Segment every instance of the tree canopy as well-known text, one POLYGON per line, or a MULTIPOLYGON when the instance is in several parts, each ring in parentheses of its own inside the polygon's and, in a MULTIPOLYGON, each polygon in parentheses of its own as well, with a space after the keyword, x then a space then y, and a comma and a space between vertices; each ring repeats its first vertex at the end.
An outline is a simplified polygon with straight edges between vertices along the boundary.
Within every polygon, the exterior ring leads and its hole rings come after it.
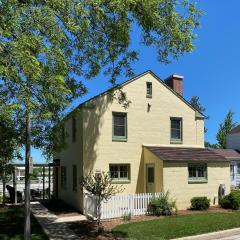
POLYGON ((219 147, 225 149, 227 148, 227 136, 234 127, 236 127, 237 123, 235 121, 234 123, 233 117, 234 113, 231 111, 229 111, 226 116, 223 122, 224 123, 220 123, 218 132, 217 133, 216 138, 218 142, 219 147))
POLYGON ((31 113, 32 123, 32 142, 36 147, 47 146, 51 140, 47 134, 52 127, 61 118, 65 108, 75 98, 84 94, 87 90, 82 79, 88 79, 98 75, 102 71, 109 76, 109 81, 115 86, 117 75, 124 75, 129 76, 133 74, 131 62, 137 59, 137 50, 131 48, 131 32, 133 28, 133 24, 137 24, 141 30, 142 35, 141 40, 144 45, 156 47, 159 62, 169 63, 172 58, 177 58, 184 53, 194 50, 193 41, 196 37, 193 30, 198 27, 201 11, 196 8, 195 4, 185 0, 180 1, 172 0, 150 0, 146 1, 138 0, 92 0, 86 1, 64 0, 59 1, 51 0, 3 0, 0 4, 0 96, 8 107, 14 106, 18 115, 19 123, 25 124, 23 120, 27 110, 31 113))

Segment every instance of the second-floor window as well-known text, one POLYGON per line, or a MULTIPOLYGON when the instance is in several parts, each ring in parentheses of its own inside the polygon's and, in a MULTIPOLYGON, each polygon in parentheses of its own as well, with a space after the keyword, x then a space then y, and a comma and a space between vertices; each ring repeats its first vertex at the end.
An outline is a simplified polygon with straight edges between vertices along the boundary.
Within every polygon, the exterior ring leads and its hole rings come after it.
POLYGON ((170 119, 171 123, 171 139, 170 139, 172 143, 176 143, 174 142, 181 143, 182 141, 182 118, 173 118, 173 117, 170 119))
POLYGON ((74 115, 72 118, 72 142, 75 142, 76 140, 76 118, 74 115))
POLYGON ((112 136, 113 140, 122 141, 126 141, 127 139, 127 113, 123 113, 115 112, 113 114, 113 127, 112 125, 113 132, 112 136))
POLYGON ((152 83, 150 82, 146 82, 146 96, 149 98, 153 97, 152 96, 152 83))

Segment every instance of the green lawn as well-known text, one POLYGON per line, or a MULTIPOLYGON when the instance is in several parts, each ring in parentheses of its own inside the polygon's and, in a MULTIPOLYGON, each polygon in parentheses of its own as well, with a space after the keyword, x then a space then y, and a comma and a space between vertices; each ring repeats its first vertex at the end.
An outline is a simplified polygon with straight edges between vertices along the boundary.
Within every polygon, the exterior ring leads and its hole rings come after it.
MULTIPOLYGON (((3 240, 22 240, 23 238, 24 224, 24 212, 22 208, 13 208, 9 209, 5 208, 5 209, 0 208, 0 239, 3 240)), ((48 240, 48 238, 45 234, 40 226, 33 216, 31 219, 31 232, 32 230, 31 240, 48 240)))
POLYGON ((216 213, 196 214, 181 216, 175 216, 167 217, 156 220, 138 222, 120 225, 116 227, 112 230, 114 236, 120 236, 126 239, 132 239, 130 240, 139 239, 147 239, 152 240, 156 239, 160 240, 169 239, 200 234, 216 231, 240 227, 240 212, 231 212, 227 213, 216 213))

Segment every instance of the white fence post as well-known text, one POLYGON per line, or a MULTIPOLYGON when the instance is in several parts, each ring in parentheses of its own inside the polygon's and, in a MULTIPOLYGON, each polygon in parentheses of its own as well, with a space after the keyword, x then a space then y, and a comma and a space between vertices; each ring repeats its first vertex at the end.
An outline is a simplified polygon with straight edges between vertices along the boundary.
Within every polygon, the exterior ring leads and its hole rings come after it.
MULTIPOLYGON (((106 202, 103 201, 101 207, 101 218, 104 219, 121 217, 125 214, 137 215, 141 215, 146 214, 147 210, 147 207, 151 199, 160 197, 163 193, 139 193, 141 194, 137 194, 119 195, 113 196, 106 202)), ((97 200, 96 196, 89 194, 85 194, 84 197, 84 214, 86 215, 90 215, 94 217, 97 217, 97 200)))

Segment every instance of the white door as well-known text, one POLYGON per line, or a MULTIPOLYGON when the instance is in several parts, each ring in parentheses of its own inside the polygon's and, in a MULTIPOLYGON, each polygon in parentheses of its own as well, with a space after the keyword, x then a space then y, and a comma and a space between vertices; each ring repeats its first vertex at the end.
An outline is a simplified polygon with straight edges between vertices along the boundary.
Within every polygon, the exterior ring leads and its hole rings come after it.
POLYGON ((154 193, 155 191, 155 170, 154 165, 150 164, 149 164, 147 165, 146 166, 146 192, 149 193, 154 193))

